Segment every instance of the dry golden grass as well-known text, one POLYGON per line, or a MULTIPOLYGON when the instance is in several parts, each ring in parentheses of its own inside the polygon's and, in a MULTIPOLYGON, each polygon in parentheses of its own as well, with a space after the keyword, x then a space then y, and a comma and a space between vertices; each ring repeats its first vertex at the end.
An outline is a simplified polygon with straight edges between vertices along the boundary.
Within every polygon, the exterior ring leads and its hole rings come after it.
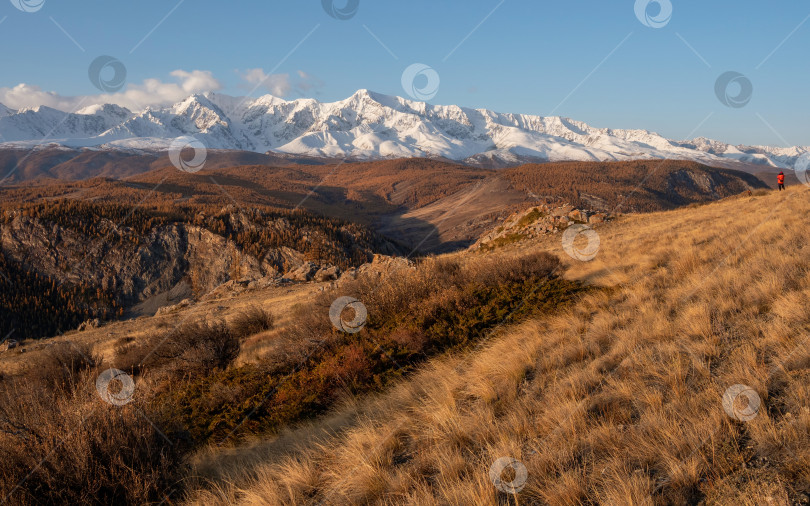
POLYGON ((731 199, 698 208, 628 217, 598 228, 602 246, 596 260, 582 264, 563 255, 558 236, 533 245, 522 243, 516 247, 552 251, 571 263, 568 276, 615 289, 592 293, 563 313, 503 329, 485 347, 467 354, 439 358, 383 395, 348 406, 326 422, 243 448, 206 452, 194 462, 199 473, 207 478, 186 499, 195 504, 682 504, 789 504, 808 500, 810 489, 810 314, 805 310, 810 291, 810 223, 810 189, 795 187, 784 193, 731 199), (735 383, 749 385, 762 401, 754 419, 743 423, 727 415, 721 402, 724 392, 735 383), (490 466, 501 457, 513 457, 527 467, 525 487, 516 495, 499 492, 489 477, 490 466))

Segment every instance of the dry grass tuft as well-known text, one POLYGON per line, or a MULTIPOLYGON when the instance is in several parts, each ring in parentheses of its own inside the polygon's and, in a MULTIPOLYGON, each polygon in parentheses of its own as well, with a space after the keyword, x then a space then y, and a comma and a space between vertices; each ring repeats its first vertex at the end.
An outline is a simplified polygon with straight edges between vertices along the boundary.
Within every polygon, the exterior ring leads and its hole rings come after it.
POLYGON ((75 343, 70 341, 62 341, 51 344, 43 353, 37 355, 25 365, 25 378, 42 388, 52 390, 56 389, 72 391, 80 380, 81 374, 85 371, 96 368, 101 362, 101 358, 94 354, 92 347, 86 344, 75 343))
POLYGON ((238 339, 243 339, 273 329, 275 324, 275 320, 272 314, 261 308, 254 306, 250 306, 241 312, 231 321, 229 325, 231 333, 238 339))

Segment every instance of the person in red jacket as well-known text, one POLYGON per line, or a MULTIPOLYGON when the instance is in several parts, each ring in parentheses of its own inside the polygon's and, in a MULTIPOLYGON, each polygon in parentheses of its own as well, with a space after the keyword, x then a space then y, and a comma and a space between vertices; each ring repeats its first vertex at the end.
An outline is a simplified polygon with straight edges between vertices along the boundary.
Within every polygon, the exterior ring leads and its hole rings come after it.
POLYGON ((785 190, 784 179, 785 178, 784 173, 780 171, 780 172, 777 177, 778 187, 779 191, 785 190))

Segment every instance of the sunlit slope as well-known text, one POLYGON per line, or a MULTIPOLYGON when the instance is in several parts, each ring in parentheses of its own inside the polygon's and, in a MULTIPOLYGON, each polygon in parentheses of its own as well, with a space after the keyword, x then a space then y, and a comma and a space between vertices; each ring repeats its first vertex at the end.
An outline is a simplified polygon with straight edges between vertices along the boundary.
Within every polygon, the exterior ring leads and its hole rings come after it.
POLYGON ((612 289, 595 292, 561 314, 507 328, 484 349, 436 361, 381 398, 345 412, 348 430, 323 438, 322 444, 279 457, 271 442, 262 452, 245 452, 238 466, 226 466, 219 453, 205 456, 203 466, 215 481, 191 496, 194 503, 235 502, 250 504, 499 504, 646 504, 653 503, 786 504, 806 500, 810 491, 810 318, 805 304, 810 294, 810 257, 808 253, 810 189, 795 186, 786 192, 739 197, 700 207, 628 217, 597 229, 601 247, 593 262, 579 262, 564 254, 559 236, 528 247, 555 252, 572 265, 567 275, 612 289), (506 456, 513 465, 494 481, 490 475, 494 463, 506 456))

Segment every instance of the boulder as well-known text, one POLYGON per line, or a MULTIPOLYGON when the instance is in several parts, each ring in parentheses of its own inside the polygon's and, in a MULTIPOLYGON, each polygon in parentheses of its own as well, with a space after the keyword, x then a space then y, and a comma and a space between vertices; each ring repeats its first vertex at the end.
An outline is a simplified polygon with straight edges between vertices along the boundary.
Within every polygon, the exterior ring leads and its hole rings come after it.
POLYGON ((331 266, 329 267, 322 267, 315 273, 314 277, 315 281, 321 282, 332 281, 336 280, 340 277, 341 271, 338 266, 331 266))
POLYGON ((601 223, 605 221, 606 216, 602 213, 598 213, 593 215, 588 219, 588 223, 592 224, 601 223))
POLYGON ((303 281, 301 282, 311 281, 319 268, 317 265, 311 262, 304 262, 301 266, 290 272, 285 275, 286 278, 296 281, 303 281))
POLYGON ((573 206, 567 204, 560 207, 558 207, 551 211, 552 216, 557 217, 566 217, 569 213, 573 211, 573 206))
POLYGON ((252 281, 248 284, 248 289, 263 289, 279 285, 281 277, 277 276, 266 276, 258 280, 252 281))
POLYGON ((95 319, 90 319, 84 322, 79 325, 78 330, 81 332, 88 330, 97 328, 101 326, 101 321, 97 318, 95 319))

